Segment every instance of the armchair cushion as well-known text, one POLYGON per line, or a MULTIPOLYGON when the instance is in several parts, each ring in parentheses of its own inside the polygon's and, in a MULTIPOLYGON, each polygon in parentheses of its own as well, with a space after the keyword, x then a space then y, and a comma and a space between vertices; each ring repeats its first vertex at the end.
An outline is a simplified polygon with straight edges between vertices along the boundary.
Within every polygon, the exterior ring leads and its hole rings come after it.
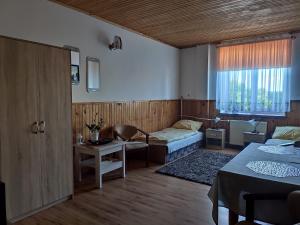
POLYGON ((126 143, 126 150, 141 149, 148 147, 148 144, 143 142, 132 141, 134 142, 130 142, 126 143))

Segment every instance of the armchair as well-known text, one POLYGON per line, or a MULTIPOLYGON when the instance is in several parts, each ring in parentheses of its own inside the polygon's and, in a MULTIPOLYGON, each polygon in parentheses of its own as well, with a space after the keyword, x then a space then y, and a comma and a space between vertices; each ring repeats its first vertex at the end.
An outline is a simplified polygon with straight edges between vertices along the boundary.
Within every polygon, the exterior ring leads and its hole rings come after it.
POLYGON ((128 144, 126 144, 126 151, 136 150, 140 149, 144 149, 145 151, 145 164, 147 168, 149 165, 149 134, 146 132, 133 126, 129 125, 115 125, 113 131, 115 139, 116 138, 120 138, 124 141, 128 142, 128 144), (139 132, 146 136, 146 142, 136 141, 135 142, 134 138, 138 133, 139 132))

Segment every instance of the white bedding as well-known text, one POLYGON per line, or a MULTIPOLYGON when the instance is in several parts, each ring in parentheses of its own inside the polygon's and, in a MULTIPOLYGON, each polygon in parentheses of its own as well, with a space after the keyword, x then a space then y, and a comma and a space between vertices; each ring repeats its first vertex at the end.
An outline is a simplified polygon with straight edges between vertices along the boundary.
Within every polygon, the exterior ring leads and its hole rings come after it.
POLYGON ((169 154, 183 148, 193 144, 199 142, 203 140, 203 134, 202 132, 198 132, 193 135, 183 139, 179 140, 164 144, 158 143, 150 143, 153 145, 158 145, 167 146, 168 148, 168 154, 169 154))
POLYGON ((167 128, 156 132, 150 133, 149 142, 151 144, 166 144, 183 139, 185 139, 198 133, 198 131, 189 130, 185 129, 167 128))
POLYGON ((290 140, 276 139, 268 139, 265 144, 268 145, 279 145, 284 144, 293 143, 295 142, 290 140))

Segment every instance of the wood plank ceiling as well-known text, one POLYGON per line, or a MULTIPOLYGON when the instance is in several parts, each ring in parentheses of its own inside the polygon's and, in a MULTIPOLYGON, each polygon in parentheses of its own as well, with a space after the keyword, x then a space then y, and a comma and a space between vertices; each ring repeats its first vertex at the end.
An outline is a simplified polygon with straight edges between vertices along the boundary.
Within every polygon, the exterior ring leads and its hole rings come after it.
POLYGON ((152 38, 179 48, 200 44, 238 38, 275 33, 296 31, 300 31, 300 0, 54 0, 62 4, 121 26, 137 32, 152 38))

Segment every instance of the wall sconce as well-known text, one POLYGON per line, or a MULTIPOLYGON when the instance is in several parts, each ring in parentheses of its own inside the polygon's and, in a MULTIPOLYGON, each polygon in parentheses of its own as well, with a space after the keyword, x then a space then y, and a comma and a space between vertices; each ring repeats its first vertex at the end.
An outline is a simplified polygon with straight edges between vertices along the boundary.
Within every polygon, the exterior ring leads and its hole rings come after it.
POLYGON ((122 49, 122 42, 121 37, 117 36, 115 36, 113 42, 109 45, 109 49, 112 50, 122 49))

